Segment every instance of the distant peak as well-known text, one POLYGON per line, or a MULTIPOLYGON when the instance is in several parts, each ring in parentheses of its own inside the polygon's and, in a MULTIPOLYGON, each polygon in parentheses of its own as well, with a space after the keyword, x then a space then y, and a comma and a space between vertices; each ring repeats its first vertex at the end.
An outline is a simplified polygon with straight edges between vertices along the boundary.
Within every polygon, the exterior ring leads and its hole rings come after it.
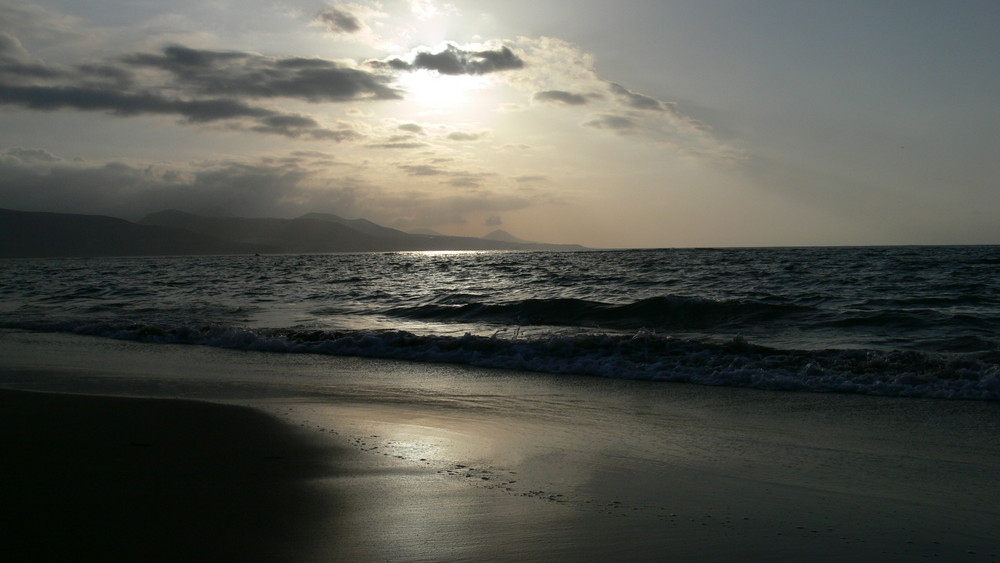
POLYGON ((527 241, 519 238, 501 229, 497 229, 482 237, 484 239, 514 243, 526 243, 530 241, 527 241))

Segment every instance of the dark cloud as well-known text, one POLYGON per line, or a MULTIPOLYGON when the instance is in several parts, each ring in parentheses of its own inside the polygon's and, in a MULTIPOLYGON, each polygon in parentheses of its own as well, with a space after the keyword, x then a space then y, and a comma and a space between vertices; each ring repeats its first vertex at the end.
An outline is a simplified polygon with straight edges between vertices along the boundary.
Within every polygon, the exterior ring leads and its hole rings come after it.
POLYGON ((423 51, 416 54, 412 63, 395 58, 386 62, 370 61, 369 64, 401 71, 422 69, 433 70, 445 75, 479 75, 509 70, 524 68, 524 61, 505 45, 498 50, 466 51, 454 44, 449 44, 445 49, 437 53, 423 51))
POLYGON ((203 122, 240 117, 266 117, 276 114, 270 110, 253 107, 230 99, 177 100, 146 92, 140 93, 127 93, 96 88, 69 86, 18 86, 0 83, 0 103, 12 104, 38 110, 51 110, 67 108, 89 111, 109 111, 121 115, 156 114, 178 114, 193 122, 203 122))
POLYGON ((534 93, 533 99, 540 102, 559 103, 567 105, 586 105, 589 101, 587 96, 560 90, 548 90, 534 93))
POLYGON ((119 116, 176 115, 189 124, 227 121, 228 128, 297 138, 341 141, 359 138, 360 134, 348 128, 328 129, 309 116, 252 105, 247 99, 261 97, 295 97, 312 101, 341 101, 395 96, 382 78, 323 59, 269 58, 247 53, 199 50, 176 46, 166 48, 162 54, 135 54, 110 63, 87 64, 74 67, 51 67, 29 59, 17 40, 7 33, 0 36, 0 103, 44 111, 71 109, 82 111, 103 111, 119 116), (129 67, 154 67, 167 72, 174 80, 167 82, 138 84, 129 67))
POLYGON ((191 123, 204 123, 238 119, 249 119, 251 124, 245 129, 256 132, 276 134, 294 138, 308 138, 340 141, 360 137, 355 131, 345 129, 336 131, 322 128, 313 118, 248 105, 235 100, 225 99, 178 100, 149 93, 132 94, 96 88, 45 86, 13 86, 0 83, 0 104, 18 105, 36 110, 55 110, 69 108, 84 111, 107 111, 118 116, 134 116, 147 114, 176 115, 191 123))
POLYGON ((309 117, 295 114, 279 114, 260 119, 259 124, 249 128, 256 132, 276 134, 292 138, 310 138, 320 140, 330 140, 338 142, 357 139, 362 136, 352 129, 343 128, 338 130, 332 130, 323 128, 313 119, 309 117))
POLYGON ((627 132, 635 128, 637 124, 632 118, 618 115, 603 115, 583 124, 585 126, 602 129, 614 130, 620 132, 627 132))
POLYGON ((458 132, 457 131, 451 133, 447 136, 449 140, 465 142, 476 141, 481 139, 486 135, 482 133, 478 133, 458 132))
POLYGON ((132 66, 156 68, 171 73, 177 85, 195 93, 256 98, 295 98, 315 102, 334 102, 401 99, 399 92, 387 85, 389 78, 326 59, 295 57, 267 57, 249 53, 200 50, 175 45, 165 48, 162 54, 135 54, 124 57, 123 61, 132 66))
POLYGON ((130 70, 110 64, 85 64, 77 67, 77 76, 82 83, 98 85, 103 84, 123 90, 131 88, 135 82, 134 74, 130 70))
POLYGON ((364 27, 363 23, 352 13, 343 7, 328 5, 316 16, 315 20, 325 25, 330 32, 340 34, 352 34, 361 31, 364 27))
POLYGON ((485 226, 499 226, 503 224, 501 216, 497 215, 492 215, 487 217, 484 223, 485 226))
POLYGON ((642 94, 636 93, 629 90, 616 83, 609 83, 612 92, 626 103, 629 107, 637 109, 656 111, 672 111, 672 105, 642 94))

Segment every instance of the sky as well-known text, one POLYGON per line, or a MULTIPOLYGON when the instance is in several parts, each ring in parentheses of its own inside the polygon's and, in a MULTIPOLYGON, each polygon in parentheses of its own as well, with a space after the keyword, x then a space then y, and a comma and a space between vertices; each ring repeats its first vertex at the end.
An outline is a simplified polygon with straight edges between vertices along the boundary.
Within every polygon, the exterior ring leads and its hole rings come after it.
POLYGON ((609 248, 661 247, 937 244, 1000 244, 1000 33, 1000 2, 988 1, 582 0, 398 0, 335 2, 304 0, 0 0, 0 208, 109 215, 134 220, 166 208, 208 215, 291 218, 315 211, 368 219, 393 228, 477 237, 501 228, 523 239, 609 248))

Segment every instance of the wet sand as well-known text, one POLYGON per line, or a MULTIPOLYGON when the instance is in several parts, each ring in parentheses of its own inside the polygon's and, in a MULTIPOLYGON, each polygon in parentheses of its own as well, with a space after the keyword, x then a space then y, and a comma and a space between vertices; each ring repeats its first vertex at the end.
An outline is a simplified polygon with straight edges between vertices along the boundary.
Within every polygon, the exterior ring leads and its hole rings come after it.
POLYGON ((187 401, 78 396, 0 390, 0 442, 3 448, 0 475, 3 492, 0 513, 4 558, 9 561, 151 561, 296 560, 315 546, 316 523, 334 520, 343 512, 343 502, 333 489, 315 486, 316 479, 339 474, 332 461, 345 452, 250 408, 187 401))
POLYGON ((1000 424, 998 404, 787 393, 557 377, 395 362, 283 356, 30 335, 0 341, 0 386, 95 393, 197 397, 213 401, 142 399, 5 391, 0 394, 0 425, 3 539, 19 560, 464 561, 562 561, 998 560, 996 530, 1000 528, 1000 448, 995 440, 1000 424))

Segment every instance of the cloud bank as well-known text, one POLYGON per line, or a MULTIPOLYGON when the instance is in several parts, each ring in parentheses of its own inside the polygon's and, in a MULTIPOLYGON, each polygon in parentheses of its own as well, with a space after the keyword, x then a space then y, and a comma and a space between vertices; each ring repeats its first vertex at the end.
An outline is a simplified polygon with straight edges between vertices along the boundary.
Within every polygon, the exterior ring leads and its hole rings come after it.
POLYGON ((531 198, 482 188, 483 181, 494 174, 449 169, 425 165, 399 166, 405 174, 413 176, 438 176, 444 184, 477 189, 453 193, 413 189, 397 191, 372 183, 357 175, 331 174, 331 166, 338 165, 330 155, 316 151, 297 151, 281 158, 209 161, 179 165, 137 165, 117 161, 102 163, 72 162, 37 148, 13 148, 0 152, 0 206, 15 209, 109 215, 137 219, 148 213, 168 209, 211 215, 295 217, 315 210, 353 217, 364 217, 383 224, 406 228, 465 223, 467 214, 490 214, 523 209, 535 203, 531 198))

